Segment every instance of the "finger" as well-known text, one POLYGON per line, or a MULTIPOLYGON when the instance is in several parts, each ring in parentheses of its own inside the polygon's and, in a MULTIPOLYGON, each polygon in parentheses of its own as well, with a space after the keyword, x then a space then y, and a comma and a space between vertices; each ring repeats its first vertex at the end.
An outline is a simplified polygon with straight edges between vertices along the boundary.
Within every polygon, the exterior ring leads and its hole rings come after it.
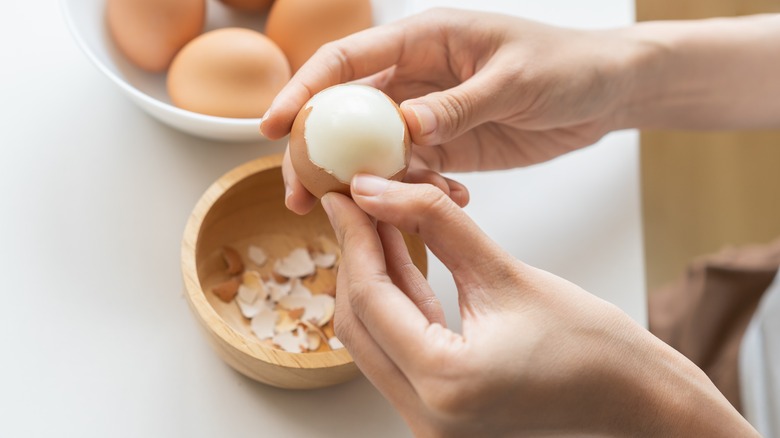
POLYGON ((330 219, 342 249, 342 258, 339 268, 339 294, 348 289, 349 305, 357 318, 363 325, 376 343, 408 378, 416 368, 420 352, 426 350, 425 333, 430 323, 417 306, 401 291, 390 280, 385 263, 384 252, 373 224, 367 215, 353 202, 346 196, 335 193, 329 193, 322 197, 322 204, 330 219))
POLYGON ((377 231, 383 246, 388 275, 396 286, 407 295, 426 317, 430 323, 439 323, 446 328, 446 320, 441 303, 430 287, 428 282, 413 262, 409 253, 408 248, 401 233, 393 226, 380 221, 377 225, 377 231))
POLYGON ((473 76, 462 83, 447 90, 433 92, 424 96, 403 102, 400 107, 409 128, 412 141, 420 146, 431 146, 445 143, 461 135, 477 126, 500 116, 507 94, 507 90, 511 85, 507 72, 491 67, 493 60, 473 76))
POLYGON ((437 172, 428 169, 420 168, 418 169, 410 169, 404 177, 404 181, 408 183, 419 184, 427 183, 435 186, 450 197, 459 207, 464 207, 469 203, 470 195, 466 186, 452 179, 445 177, 437 172))
POLYGON ((336 311, 334 317, 336 335, 349 351, 355 363, 368 380, 403 414, 409 411, 419 411, 420 400, 408 379, 371 337, 365 327, 357 318, 351 308, 347 294, 343 293, 349 290, 349 279, 344 271, 339 271, 339 282, 348 283, 337 289, 341 292, 336 295, 336 311))
POLYGON ((342 261, 337 277, 336 312, 334 316, 335 329, 337 337, 348 349, 356 364, 366 376, 390 401, 401 405, 415 398, 413 389, 404 375, 371 336, 363 324, 356 316, 351 305, 350 293, 356 275, 360 275, 362 271, 354 272, 352 259, 358 259, 366 261, 380 271, 384 261, 384 253, 376 248, 381 246, 378 235, 373 229, 370 221, 364 213, 356 209, 358 211, 345 211, 352 214, 351 220, 359 222, 363 225, 361 239, 374 241, 372 245, 367 245, 362 248, 344 247, 342 254, 342 261))
POLYGON ((392 24, 367 29, 344 38, 324 45, 300 68, 289 82, 274 99, 268 111, 261 122, 260 129, 265 136, 271 139, 280 138, 289 133, 295 117, 306 102, 316 93, 330 86, 354 80, 380 72, 396 64, 403 53, 405 35, 401 24, 392 24))
POLYGON ((395 70, 395 66, 391 66, 391 67, 369 76, 352 81, 352 83, 370 86, 378 89, 382 91, 386 94, 389 94, 388 89, 388 83, 392 80, 395 70))
POLYGON ((312 210, 317 200, 301 183, 296 174, 292 165, 288 147, 285 152, 282 164, 282 172, 285 188, 285 204, 288 209, 300 215, 306 214, 312 210))
POLYGON ((449 197, 436 187, 426 184, 408 184, 389 180, 369 175, 361 174, 353 178, 351 187, 353 199, 361 209, 378 220, 389 223, 408 233, 419 234, 431 250, 453 274, 457 281, 479 286, 472 289, 484 291, 488 283, 499 278, 503 280, 514 271, 516 261, 485 235, 463 210, 456 205, 449 197))

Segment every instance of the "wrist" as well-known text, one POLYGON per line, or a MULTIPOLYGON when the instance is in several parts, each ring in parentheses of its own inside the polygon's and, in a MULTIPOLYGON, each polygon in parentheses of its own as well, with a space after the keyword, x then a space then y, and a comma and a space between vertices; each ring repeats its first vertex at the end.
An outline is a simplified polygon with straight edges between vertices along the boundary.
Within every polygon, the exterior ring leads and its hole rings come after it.
POLYGON ((780 15, 760 15, 735 18, 719 18, 691 21, 646 22, 615 31, 626 46, 622 72, 628 85, 616 111, 617 128, 704 129, 743 129, 776 127, 780 122, 780 99, 767 97, 780 95, 780 81, 776 80, 780 72, 780 51, 772 42, 780 38, 780 15))
POLYGON ((655 36, 659 31, 655 23, 647 24, 640 23, 634 26, 613 30, 612 37, 622 42, 623 48, 620 56, 618 81, 623 84, 623 93, 620 97, 614 110, 614 129, 643 128, 653 124, 655 110, 666 98, 669 88, 668 84, 673 68, 673 44, 655 36))
POLYGON ((715 387, 706 374, 681 354, 648 333, 650 347, 644 349, 644 353, 633 357, 635 369, 629 370, 628 385, 634 395, 632 403, 623 403, 623 421, 618 422, 617 427, 624 425, 619 434, 626 434, 632 436, 653 436, 682 437, 693 436, 726 437, 738 436, 743 437, 760 436, 715 387))

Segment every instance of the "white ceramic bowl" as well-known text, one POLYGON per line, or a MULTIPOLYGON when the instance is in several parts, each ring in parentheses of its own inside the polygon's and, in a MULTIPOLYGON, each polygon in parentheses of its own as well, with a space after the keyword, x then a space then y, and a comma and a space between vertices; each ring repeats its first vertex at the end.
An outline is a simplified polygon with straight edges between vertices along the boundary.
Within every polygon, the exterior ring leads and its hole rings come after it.
MULTIPOLYGON (((196 113, 178 108, 172 105, 166 91, 165 73, 148 73, 129 63, 115 47, 109 35, 105 18, 105 0, 60 0, 65 20, 79 46, 93 63, 121 89, 129 98, 150 115, 175 128, 193 135, 223 141, 257 141, 263 139, 258 130, 260 119, 242 119, 217 117, 196 113)), ((208 0, 206 25, 204 31, 231 26, 245 27, 261 31, 264 24, 263 19, 251 14, 245 14, 231 10, 215 0, 208 0)), ((374 0, 375 23, 384 23, 404 16, 406 1, 374 0)))

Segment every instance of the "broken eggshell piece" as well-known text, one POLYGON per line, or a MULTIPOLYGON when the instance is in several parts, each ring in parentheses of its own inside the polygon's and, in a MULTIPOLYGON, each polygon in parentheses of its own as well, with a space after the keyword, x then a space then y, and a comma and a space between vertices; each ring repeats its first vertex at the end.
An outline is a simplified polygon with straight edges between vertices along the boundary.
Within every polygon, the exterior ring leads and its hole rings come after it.
POLYGON ((264 266, 268 259, 266 252, 262 248, 252 245, 250 245, 248 249, 248 257, 256 266, 260 267, 264 266))
POLYGON ((398 105, 381 91, 369 86, 353 84, 342 84, 325 89, 311 98, 297 115, 290 134, 289 149, 292 164, 299 179, 306 189, 318 198, 331 191, 350 195, 349 183, 356 173, 367 173, 390 179, 399 180, 405 175, 411 156, 411 142, 408 128, 398 105))
MULTIPOLYGON (((321 328, 330 322, 335 312, 335 298, 322 291, 314 293, 303 282, 314 279, 319 265, 321 269, 333 269, 339 256, 324 249, 338 249, 325 239, 320 239, 318 249, 293 248, 286 256, 273 261, 273 278, 251 269, 246 270, 214 288, 214 293, 225 302, 235 302, 242 316, 248 320, 250 329, 264 345, 296 353, 318 350, 323 343, 329 343, 329 339, 321 328)), ((243 270, 245 265, 238 251, 229 246, 223 246, 222 253, 228 272, 235 272, 239 268, 243 270)), ((258 246, 249 245, 246 255, 257 265, 264 264, 270 260, 264 250, 258 246)))
POLYGON ((311 275, 316 271, 316 267, 308 251, 302 248, 298 248, 293 250, 287 257, 277 260, 274 266, 274 272, 282 277, 291 278, 299 278, 311 275))

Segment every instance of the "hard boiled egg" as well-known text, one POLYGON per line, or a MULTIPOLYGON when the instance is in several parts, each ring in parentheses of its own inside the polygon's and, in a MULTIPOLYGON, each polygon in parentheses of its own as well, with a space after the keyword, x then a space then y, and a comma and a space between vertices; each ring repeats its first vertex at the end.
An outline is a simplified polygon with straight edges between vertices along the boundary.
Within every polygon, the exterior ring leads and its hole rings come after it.
POLYGON ((108 0, 106 7, 106 15, 109 32, 120 51, 134 64, 147 71, 160 72, 167 68, 178 51, 191 40, 201 33, 204 24, 206 12, 206 0, 108 0))
POLYGON ((255 31, 241 28, 224 28, 205 33, 187 44, 176 56, 169 70, 167 81, 168 92, 174 105, 187 110, 214 116, 237 118, 258 118, 262 116, 275 96, 291 77, 290 68, 282 51, 267 37, 255 31))
POLYGON ((328 88, 314 95, 305 105, 295 119, 289 141, 289 150, 292 163, 297 176, 306 189, 319 198, 328 192, 334 191, 350 195, 349 183, 356 173, 367 173, 390 179, 400 180, 405 175, 411 156, 411 142, 407 125, 397 104, 380 90, 365 85, 345 84, 328 88))
POLYGON ((321 45, 367 28, 372 25, 372 10, 370 0, 276 0, 269 13, 266 24, 265 33, 278 44, 287 56, 293 72, 297 71, 300 67, 321 45))

